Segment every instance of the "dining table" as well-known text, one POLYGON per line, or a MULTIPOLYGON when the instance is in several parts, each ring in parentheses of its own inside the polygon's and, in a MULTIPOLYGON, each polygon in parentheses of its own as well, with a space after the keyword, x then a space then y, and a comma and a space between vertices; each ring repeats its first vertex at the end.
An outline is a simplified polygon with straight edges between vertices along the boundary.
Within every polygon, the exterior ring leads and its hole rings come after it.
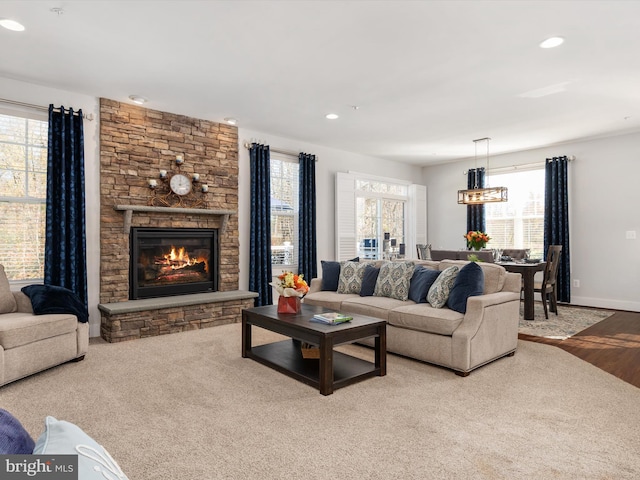
POLYGON ((501 261, 496 263, 504 267, 507 271, 521 274, 523 279, 524 303, 524 313, 523 318, 526 320, 534 320, 534 277, 537 271, 544 271, 547 263, 543 261, 537 262, 501 261))

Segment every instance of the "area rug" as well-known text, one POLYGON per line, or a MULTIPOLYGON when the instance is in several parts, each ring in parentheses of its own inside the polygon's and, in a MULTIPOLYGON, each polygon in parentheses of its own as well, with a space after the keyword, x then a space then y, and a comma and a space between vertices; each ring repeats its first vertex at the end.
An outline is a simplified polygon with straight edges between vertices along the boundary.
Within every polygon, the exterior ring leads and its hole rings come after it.
POLYGON ((523 315, 523 303, 521 303, 520 312, 519 333, 524 334, 541 337, 563 340, 576 334, 614 314, 614 312, 607 310, 600 310, 560 305, 558 307, 558 315, 549 311, 549 318, 545 319, 542 302, 535 302, 534 307, 534 320, 524 320, 523 315))

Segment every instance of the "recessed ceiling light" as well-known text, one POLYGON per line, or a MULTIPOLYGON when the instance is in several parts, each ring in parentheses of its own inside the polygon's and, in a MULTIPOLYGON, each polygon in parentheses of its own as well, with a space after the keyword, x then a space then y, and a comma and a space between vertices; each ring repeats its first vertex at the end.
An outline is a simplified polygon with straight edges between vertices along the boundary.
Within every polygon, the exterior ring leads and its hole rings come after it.
POLYGON ((541 42, 539 46, 546 49, 549 48, 553 48, 558 46, 564 43, 564 38, 562 37, 551 37, 541 42))
POLYGON ((334 113, 330 113, 325 115, 325 118, 332 120, 340 118, 338 117, 340 116, 334 113))
POLYGON ((237 120, 234 118, 226 117, 228 118, 224 118, 224 121, 228 124, 232 125, 236 125, 237 124, 237 120))
POLYGON ((138 95, 130 95, 129 98, 135 103, 139 105, 142 105, 148 101, 146 98, 138 95))
POLYGON ((18 22, 14 20, 2 18, 1 20, 0 18, 0 26, 1 26, 9 30, 16 31, 24 31, 25 27, 21 24, 18 22))

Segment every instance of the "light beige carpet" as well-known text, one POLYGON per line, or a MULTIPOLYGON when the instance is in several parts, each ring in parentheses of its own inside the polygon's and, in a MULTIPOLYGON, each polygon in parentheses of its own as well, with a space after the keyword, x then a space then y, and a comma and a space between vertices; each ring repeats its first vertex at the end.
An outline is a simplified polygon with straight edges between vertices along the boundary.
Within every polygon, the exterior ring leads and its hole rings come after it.
MULTIPOLYGON (((450 371, 392 355, 388 359, 388 375, 349 386, 325 397, 307 386, 240 355, 240 324, 230 325, 116 344, 92 344, 84 362, 68 364, 0 388, 0 405, 16 415, 34 437, 41 433, 46 414, 76 423, 106 447, 132 480, 289 479, 617 479, 640 479, 640 408, 640 390, 555 347, 520 341, 514 357, 502 359, 461 378, 450 371)), ((340 347, 370 358, 372 352, 364 347, 340 347)), ((275 338, 269 332, 254 336, 260 341, 275 338)))
POLYGON ((542 302, 534 302, 534 320, 524 320, 523 315, 523 304, 521 301, 520 310, 519 333, 542 337, 557 339, 566 339, 607 318, 615 313, 615 311, 576 307, 565 305, 558 305, 558 315, 549 311, 549 319, 545 318, 542 302))

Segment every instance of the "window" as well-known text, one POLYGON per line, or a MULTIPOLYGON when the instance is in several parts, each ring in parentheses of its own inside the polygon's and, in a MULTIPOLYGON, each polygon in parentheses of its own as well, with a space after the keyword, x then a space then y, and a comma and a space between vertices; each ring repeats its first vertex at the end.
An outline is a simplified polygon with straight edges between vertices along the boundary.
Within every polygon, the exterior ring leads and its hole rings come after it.
POLYGON ((299 194, 299 163, 272 157, 270 163, 271 195, 271 261, 274 266, 295 270, 298 262, 298 216, 299 194))
POLYGON ((487 232, 491 238, 490 247, 502 249, 507 248, 521 248, 530 249, 531 258, 542 258, 544 246, 544 169, 494 175, 490 177, 492 185, 507 186, 509 201, 502 203, 486 203, 486 222, 487 232))
POLYGON ((346 260, 357 256, 364 259, 375 259, 392 258, 401 253, 400 248, 402 243, 405 247, 404 254, 411 258, 415 258, 415 243, 426 243, 426 187, 398 180, 375 177, 363 174, 337 172, 336 177, 336 231, 336 260, 346 260))
POLYGON ((356 239, 358 246, 358 257, 372 259, 381 259, 384 252, 397 252, 400 244, 405 244, 405 203, 407 199, 407 186, 376 181, 362 180, 356 180, 356 239), (389 240, 389 244, 385 245, 385 239, 389 240))
POLYGON ((0 264, 4 265, 7 276, 11 281, 42 279, 44 275, 45 214, 48 122, 38 118, 28 118, 0 113, 0 264))

